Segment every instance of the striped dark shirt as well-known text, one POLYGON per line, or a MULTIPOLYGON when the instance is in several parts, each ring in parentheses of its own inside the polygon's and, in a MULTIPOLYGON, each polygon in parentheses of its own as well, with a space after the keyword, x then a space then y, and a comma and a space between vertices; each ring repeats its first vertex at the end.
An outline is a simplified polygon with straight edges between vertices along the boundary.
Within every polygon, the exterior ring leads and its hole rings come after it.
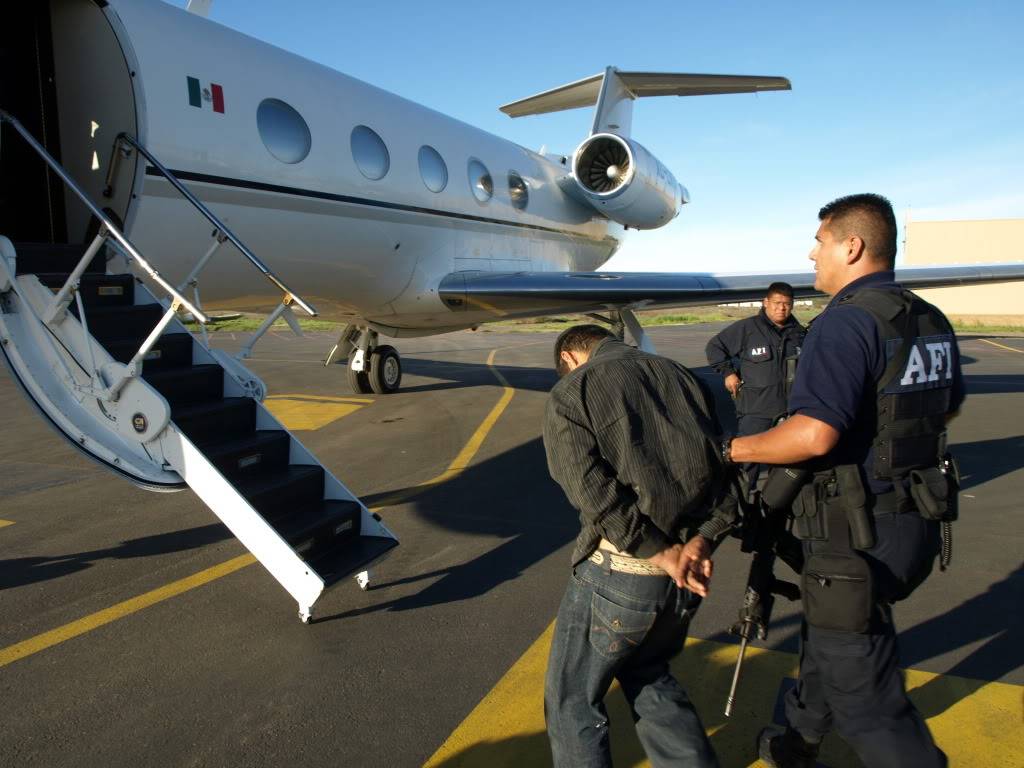
POLYGON ((727 510, 711 511, 725 480, 717 448, 718 427, 711 394, 687 368, 669 359, 639 351, 611 338, 596 345, 588 362, 563 378, 552 389, 545 413, 544 440, 550 473, 580 514, 581 528, 572 557, 574 565, 589 557, 603 536, 621 551, 647 558, 698 531, 713 539, 733 525, 733 514, 727 510))

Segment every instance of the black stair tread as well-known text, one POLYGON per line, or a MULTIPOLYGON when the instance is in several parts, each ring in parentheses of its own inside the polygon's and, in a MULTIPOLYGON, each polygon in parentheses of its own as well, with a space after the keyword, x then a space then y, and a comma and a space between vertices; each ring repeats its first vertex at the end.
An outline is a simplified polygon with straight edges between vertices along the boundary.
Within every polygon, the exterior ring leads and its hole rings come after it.
POLYGON ((233 436, 238 437, 255 431, 255 400, 247 397, 229 397, 218 400, 188 405, 180 405, 172 407, 171 419, 196 445, 201 446, 219 442, 233 436))
MULTIPOLYGON (((94 272, 84 272, 80 279, 80 285, 110 284, 115 285, 130 285, 135 283, 135 276, 129 273, 113 274, 94 272)), ((39 272, 35 275, 43 284, 55 289, 62 287, 69 277, 70 272, 39 272)))
MULTIPOLYGON (((159 337, 154 347, 160 347, 166 349, 182 347, 181 351, 189 352, 188 360, 181 365, 191 366, 191 344, 193 337, 185 333, 166 333, 159 337)), ((119 350, 124 348, 131 349, 131 354, 137 353, 140 342, 137 338, 131 336, 123 339, 109 338, 103 339, 103 347, 115 357, 114 350, 119 350)))
POLYGON ((346 500, 323 500, 318 503, 294 512, 274 523, 275 530, 301 554, 316 544, 317 539, 326 540, 327 544, 345 537, 353 538, 358 535, 362 508, 358 502, 346 500), (337 530, 343 526, 345 530, 337 530))
POLYGON ((347 577, 363 570, 399 544, 395 538, 362 535, 356 538, 339 541, 337 546, 325 550, 307 561, 314 570, 324 581, 326 586, 332 586, 347 577))
POLYGON ((156 389, 172 406, 223 400, 223 370, 218 364, 198 364, 178 367, 143 367, 142 375, 144 380, 156 389))
MULTIPOLYGON (((62 272, 69 275, 87 249, 87 245, 19 242, 14 244, 17 257, 17 275, 62 272)), ((87 267, 87 273, 104 273, 106 269, 106 257, 102 247, 87 267)))
POLYGON ((282 430, 259 430, 240 437, 234 437, 212 444, 207 444, 203 449, 208 460, 216 466, 225 476, 236 481, 241 477, 255 473, 264 473, 288 464, 291 438, 287 432, 282 430))
POLYGON ((182 422, 192 419, 203 419, 216 415, 224 410, 236 407, 248 407, 256 402, 250 397, 226 397, 219 401, 177 406, 172 409, 172 419, 175 423, 182 422))
MULTIPOLYGON (((149 304, 114 306, 100 306, 88 308, 87 315, 89 319, 110 317, 120 315, 125 316, 134 315, 132 316, 153 314, 159 317, 163 315, 166 311, 164 307, 157 303, 149 303, 149 304)), ((77 310, 72 303, 72 311, 77 314, 77 310)))
MULTIPOLYGON (((260 497, 309 480, 319 479, 320 483, 318 498, 322 499, 324 470, 320 465, 292 464, 283 468, 242 478, 235 483, 236 490, 260 511, 260 497)), ((294 508, 294 503, 283 509, 277 509, 273 514, 267 515, 268 519, 278 519, 294 508)))
POLYGON ((146 380, 155 385, 162 382, 183 378, 201 372, 210 372, 214 370, 221 371, 221 367, 217 364, 196 364, 191 366, 146 372, 145 368, 142 375, 146 380))

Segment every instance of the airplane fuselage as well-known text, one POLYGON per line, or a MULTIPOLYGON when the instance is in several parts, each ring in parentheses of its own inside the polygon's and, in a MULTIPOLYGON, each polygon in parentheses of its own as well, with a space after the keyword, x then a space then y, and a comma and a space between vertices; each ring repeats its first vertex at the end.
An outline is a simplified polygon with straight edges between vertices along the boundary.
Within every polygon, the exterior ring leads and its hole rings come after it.
MULTIPOLYGON (((437 288, 444 275, 459 271, 592 271, 608 260, 620 244, 623 228, 565 194, 555 182, 569 172, 565 158, 544 156, 358 80, 156 0, 114 1, 103 12, 85 0, 73 0, 55 5, 99 25, 101 12, 114 33, 105 39, 126 61, 120 87, 106 78, 104 109, 80 105, 75 127, 96 123, 91 132, 62 129, 66 163, 88 178, 93 193, 102 188, 114 138, 121 131, 132 132, 291 287, 325 314, 369 322, 397 332, 472 325, 490 314, 453 313, 438 299, 437 288), (480 165, 490 174, 490 184, 481 179, 480 165)), ((182 278, 210 243, 210 227, 154 170, 133 156, 116 175, 112 203, 136 243, 169 277, 182 278)), ((244 266, 237 252, 224 251, 206 268, 200 282, 202 301, 221 307, 263 307, 277 301, 260 274, 244 266)), ((96 87, 95 73, 58 55, 57 67, 68 70, 67 87, 96 87)))

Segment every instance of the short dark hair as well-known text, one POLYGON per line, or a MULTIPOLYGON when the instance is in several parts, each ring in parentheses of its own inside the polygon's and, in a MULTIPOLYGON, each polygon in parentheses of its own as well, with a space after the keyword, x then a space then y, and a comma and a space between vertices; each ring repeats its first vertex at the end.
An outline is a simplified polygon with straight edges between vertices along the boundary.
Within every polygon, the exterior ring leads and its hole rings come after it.
POLYGON ((838 198, 820 209, 818 216, 820 221, 825 222, 834 238, 841 239, 855 235, 864 241, 866 250, 872 258, 882 263, 890 269, 894 267, 897 245, 897 226, 894 212, 890 201, 881 195, 869 193, 863 193, 838 198))
POLYGON ((794 292, 792 286, 788 283, 780 281, 777 281, 770 284, 766 293, 766 297, 776 294, 782 295, 792 300, 794 297, 794 292))
POLYGON ((554 350, 555 367, 560 376, 564 376, 568 372, 565 364, 561 357, 562 351, 582 352, 589 353, 597 343, 605 339, 614 337, 610 331, 600 326, 593 324, 583 324, 570 327, 562 332, 558 337, 555 343, 554 350))

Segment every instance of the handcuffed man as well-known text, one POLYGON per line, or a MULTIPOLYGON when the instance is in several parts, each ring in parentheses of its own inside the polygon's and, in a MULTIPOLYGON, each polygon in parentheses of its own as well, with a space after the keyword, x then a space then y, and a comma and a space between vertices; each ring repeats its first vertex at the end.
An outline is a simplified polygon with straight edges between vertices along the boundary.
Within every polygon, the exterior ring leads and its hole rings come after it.
POLYGON ((544 439, 550 472, 580 515, 581 528, 572 556, 573 571, 557 617, 545 684, 545 715, 555 768, 610 767, 609 724, 603 698, 616 678, 632 711, 637 734, 653 766, 714 766, 718 764, 697 712, 669 668, 669 661, 682 650, 691 618, 707 590, 712 573, 711 542, 731 528, 736 511, 720 503, 727 477, 714 438, 719 433, 711 395, 694 375, 679 363, 626 346, 597 325, 582 325, 563 331, 555 345, 555 364, 562 378, 552 390, 545 414, 544 439))

